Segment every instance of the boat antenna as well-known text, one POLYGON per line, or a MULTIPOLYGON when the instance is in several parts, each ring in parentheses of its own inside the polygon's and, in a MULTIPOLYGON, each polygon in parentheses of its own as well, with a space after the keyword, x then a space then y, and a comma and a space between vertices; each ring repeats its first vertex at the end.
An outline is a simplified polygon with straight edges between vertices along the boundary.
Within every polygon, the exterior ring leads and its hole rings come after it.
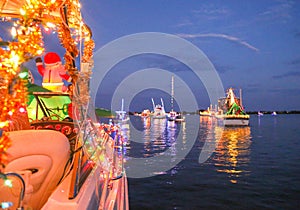
POLYGON ((161 97, 161 100, 162 110, 165 111, 163 100, 161 97))
POLYGON ((154 100, 155 99, 151 98, 153 106, 153 110, 155 110, 155 105, 154 100))

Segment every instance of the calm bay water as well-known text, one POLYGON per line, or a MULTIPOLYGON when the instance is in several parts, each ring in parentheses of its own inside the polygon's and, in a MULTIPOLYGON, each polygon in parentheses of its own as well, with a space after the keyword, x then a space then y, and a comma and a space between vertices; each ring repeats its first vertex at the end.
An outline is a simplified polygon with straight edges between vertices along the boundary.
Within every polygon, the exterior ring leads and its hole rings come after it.
POLYGON ((127 168, 129 189, 130 210, 139 209, 300 209, 300 115, 279 115, 275 116, 267 115, 260 117, 252 115, 250 119, 250 127, 221 128, 212 118, 195 115, 186 116, 186 122, 177 124, 177 127, 168 128, 167 122, 144 122, 138 117, 131 117, 129 126, 125 131, 128 136, 127 158, 128 162, 127 168), (153 170, 155 175, 144 178, 130 178, 139 170, 143 171, 145 167, 153 170), (167 171, 161 170, 163 164, 169 165, 163 161, 157 165, 151 158, 163 156, 173 164, 167 171), (204 163, 199 163, 199 155, 215 147, 213 154, 204 163), (135 168, 129 163, 132 158, 144 159, 144 165, 135 168), (219 139, 216 145, 215 139, 219 139), (185 151, 188 155, 182 155, 185 151), (136 130, 141 132, 132 132, 136 130))

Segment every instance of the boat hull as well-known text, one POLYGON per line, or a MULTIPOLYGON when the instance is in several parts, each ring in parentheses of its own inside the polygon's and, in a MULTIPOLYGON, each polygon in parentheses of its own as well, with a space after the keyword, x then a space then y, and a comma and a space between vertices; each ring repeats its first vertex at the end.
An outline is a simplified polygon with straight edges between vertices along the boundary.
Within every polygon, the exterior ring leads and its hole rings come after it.
POLYGON ((119 179, 106 181, 103 178, 99 179, 101 176, 101 171, 99 166, 92 171, 87 179, 83 185, 78 195, 74 199, 70 199, 68 194, 71 181, 71 177, 69 176, 62 182, 52 194, 49 198, 47 202, 41 210, 53 210, 51 209, 60 210, 79 210, 83 209, 87 210, 104 209, 109 209, 124 210, 129 209, 128 197, 127 180, 126 175, 125 175, 119 179), (108 188, 108 182, 113 188, 108 188), (105 198, 103 201, 103 193, 105 198))
POLYGON ((249 121, 250 117, 249 115, 216 115, 215 117, 217 118, 222 125, 227 126, 247 126, 249 125, 249 121))
POLYGON ((227 118, 223 119, 223 124, 226 126, 248 126, 249 124, 249 119, 232 118, 231 118, 227 118))

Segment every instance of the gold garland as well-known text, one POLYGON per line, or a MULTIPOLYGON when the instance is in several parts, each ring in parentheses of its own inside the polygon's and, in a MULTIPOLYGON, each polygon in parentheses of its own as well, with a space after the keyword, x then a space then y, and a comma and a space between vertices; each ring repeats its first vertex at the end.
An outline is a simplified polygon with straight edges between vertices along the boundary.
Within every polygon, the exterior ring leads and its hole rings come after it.
MULTIPOLYGON (((6 151, 10 145, 10 140, 4 131, 10 131, 9 126, 13 116, 14 116, 18 113, 20 108, 26 106, 27 96, 26 94, 27 90, 25 84, 18 76, 18 72, 19 66, 16 64, 14 64, 9 68, 1 63, 0 70, 1 74, 0 75, 0 93, 1 97, 0 104, 0 128, 1 132, 0 137, 0 160, 1 166, 5 166, 6 162, 6 151)), ((6 63, 10 63, 7 60, 6 63)))
POLYGON ((84 44, 85 48, 84 46, 83 56, 82 60, 84 63, 89 62, 91 61, 93 54, 93 52, 95 45, 94 41, 91 39, 85 39, 84 44))
POLYGON ((7 162, 7 152, 6 152, 9 147, 11 146, 11 142, 6 133, 2 133, 0 140, 0 173, 1 173, 3 169, 4 169, 7 162))
POLYGON ((60 40, 61 44, 66 50, 65 57, 64 55, 65 63, 65 67, 72 78, 73 82, 75 83, 77 79, 77 75, 78 71, 74 64, 75 60, 75 57, 77 57, 79 53, 75 42, 73 38, 72 37, 71 32, 66 23, 62 23, 59 25, 58 32, 58 37, 60 40))

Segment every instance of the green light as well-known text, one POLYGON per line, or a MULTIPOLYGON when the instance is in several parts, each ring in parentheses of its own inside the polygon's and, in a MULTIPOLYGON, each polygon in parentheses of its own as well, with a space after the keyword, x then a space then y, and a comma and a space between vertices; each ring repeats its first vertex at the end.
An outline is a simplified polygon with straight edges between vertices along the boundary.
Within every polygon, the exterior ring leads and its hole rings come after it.
POLYGON ((10 179, 6 179, 4 182, 4 185, 9 187, 12 188, 12 181, 10 179))
POLYGON ((20 74, 19 72, 19 77, 22 79, 26 78, 27 76, 28 78, 28 72, 21 72, 20 74))
POLYGON ((0 206, 3 210, 4 209, 8 208, 14 205, 13 204, 12 202, 2 202, 1 204, 0 202, 0 206))

